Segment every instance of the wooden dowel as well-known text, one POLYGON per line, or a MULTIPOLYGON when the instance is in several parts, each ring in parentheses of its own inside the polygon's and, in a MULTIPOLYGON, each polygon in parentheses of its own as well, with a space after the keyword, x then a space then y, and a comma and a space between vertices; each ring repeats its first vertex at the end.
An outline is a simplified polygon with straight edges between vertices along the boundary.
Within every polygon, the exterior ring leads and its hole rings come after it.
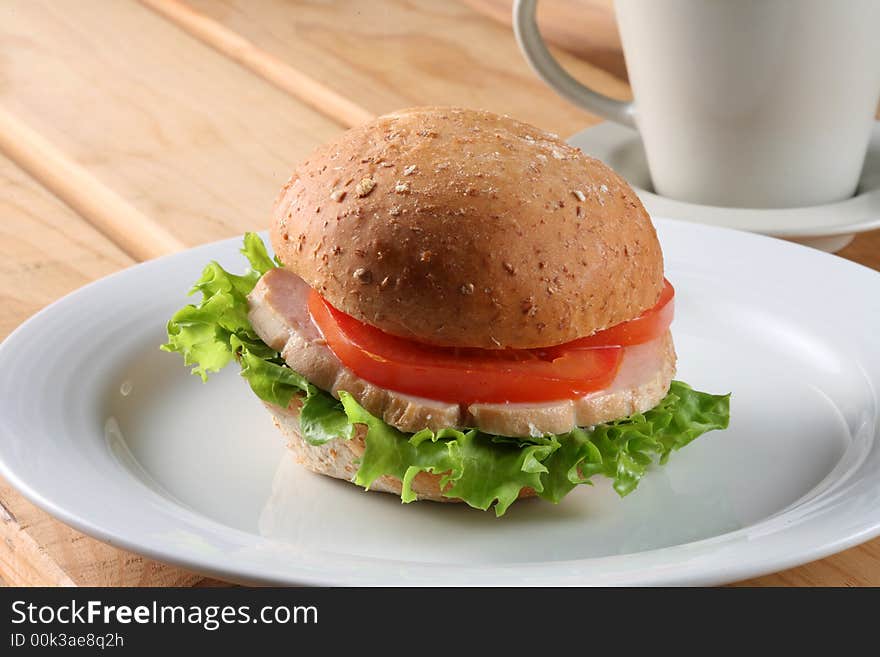
POLYGON ((0 151, 26 171, 129 255, 138 260, 146 260, 184 249, 185 245, 162 226, 138 210, 98 180, 83 167, 15 116, 0 108, 0 151))
POLYGON ((261 49, 240 35, 208 17, 197 12, 178 0, 139 0, 145 5, 177 25, 182 29, 282 90, 345 127, 356 126, 372 119, 374 114, 355 102, 345 97, 308 75, 292 67, 261 49))

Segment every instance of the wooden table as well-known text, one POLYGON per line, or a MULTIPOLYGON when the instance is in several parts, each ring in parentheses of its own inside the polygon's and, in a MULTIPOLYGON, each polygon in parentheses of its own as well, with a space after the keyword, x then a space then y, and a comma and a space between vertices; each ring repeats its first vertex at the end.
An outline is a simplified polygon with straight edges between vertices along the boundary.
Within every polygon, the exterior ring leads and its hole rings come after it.
MULTIPOLYGON (((508 113, 564 136, 598 121, 554 96, 525 66, 509 30, 465 4, 430 0, 345 0, 329 3, 276 0, 7 0, 0 5, 0 187, 0 338, 42 307, 83 284, 143 260, 200 243, 266 227, 272 199, 298 159, 320 143, 375 114, 414 104, 460 104, 508 113)), ((0 581, 15 585, 189 585, 207 582, 198 575, 125 552, 83 535, 48 517, 0 480, 0 581)), ((821 561, 748 582, 755 585, 880 585, 880 544, 878 540, 821 561)), ((575 75, 614 96, 627 97, 629 87, 619 78, 562 52, 559 57, 575 75)), ((858 237, 841 255, 880 270, 880 232, 858 237)))

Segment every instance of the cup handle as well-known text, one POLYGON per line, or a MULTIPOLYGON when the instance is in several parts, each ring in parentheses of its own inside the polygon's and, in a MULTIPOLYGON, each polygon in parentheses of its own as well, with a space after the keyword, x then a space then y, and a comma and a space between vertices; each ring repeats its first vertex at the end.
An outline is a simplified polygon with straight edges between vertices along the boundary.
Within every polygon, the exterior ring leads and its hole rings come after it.
POLYGON ((537 0, 515 0, 513 7, 513 25, 517 42, 530 66, 546 83, 571 102, 595 114, 612 121, 635 128, 635 107, 633 103, 616 100, 587 88, 571 76, 556 60, 546 47, 536 23, 536 14, 537 0))

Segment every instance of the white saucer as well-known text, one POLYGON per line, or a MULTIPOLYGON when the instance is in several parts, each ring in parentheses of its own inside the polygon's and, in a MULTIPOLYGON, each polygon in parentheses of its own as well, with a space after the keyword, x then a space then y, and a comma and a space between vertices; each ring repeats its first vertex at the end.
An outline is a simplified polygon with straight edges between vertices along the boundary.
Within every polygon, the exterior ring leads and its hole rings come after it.
POLYGON ((880 122, 875 123, 856 195, 843 201, 824 205, 798 208, 772 209, 731 208, 693 204, 664 197, 654 194, 642 142, 636 131, 610 122, 606 122, 573 135, 568 141, 590 155, 603 161, 624 177, 635 189, 650 214, 692 222, 750 231, 799 242, 825 251, 836 252, 849 244, 855 234, 880 228, 880 122))

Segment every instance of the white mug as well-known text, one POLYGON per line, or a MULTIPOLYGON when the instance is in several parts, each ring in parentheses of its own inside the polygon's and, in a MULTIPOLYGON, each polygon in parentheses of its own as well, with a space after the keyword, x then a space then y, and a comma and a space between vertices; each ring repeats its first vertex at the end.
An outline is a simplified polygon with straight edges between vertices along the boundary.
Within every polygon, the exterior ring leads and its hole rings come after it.
POLYGON ((615 8, 635 102, 620 102, 586 88, 562 69, 544 45, 535 22, 536 0, 516 0, 512 14, 517 40, 532 68, 564 97, 595 114, 640 130, 655 191, 670 198, 707 205, 774 208, 815 205, 842 200, 855 193, 880 95, 880 0, 616 0, 615 8))

